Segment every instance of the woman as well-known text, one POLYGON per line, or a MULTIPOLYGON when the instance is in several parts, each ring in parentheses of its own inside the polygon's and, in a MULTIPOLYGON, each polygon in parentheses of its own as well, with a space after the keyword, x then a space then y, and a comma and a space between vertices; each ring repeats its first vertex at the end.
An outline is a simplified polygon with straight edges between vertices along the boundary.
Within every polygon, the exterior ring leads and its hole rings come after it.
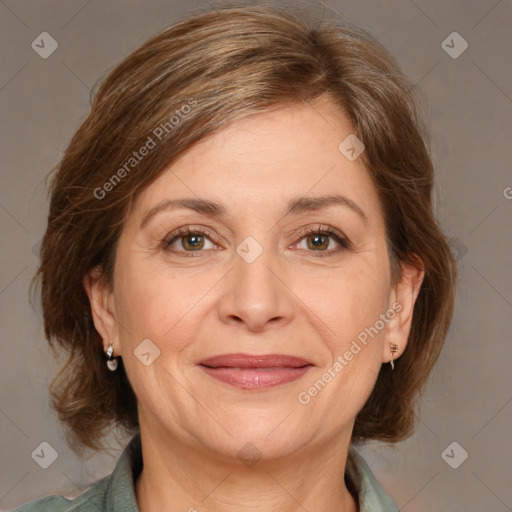
POLYGON ((433 168, 410 86, 386 51, 363 30, 343 25, 312 24, 281 10, 265 7, 227 7, 188 19, 156 35, 117 66, 100 86, 88 117, 74 136, 51 182, 50 212, 36 282, 41 286, 46 338, 71 354, 52 386, 53 403, 75 446, 101 450, 103 438, 115 424, 134 434, 113 472, 72 501, 56 495, 33 502, 18 510, 214 511, 251 510, 398 511, 353 445, 368 440, 401 441, 413 432, 415 402, 441 350, 453 311, 456 266, 445 237, 436 222, 432 206, 433 168))

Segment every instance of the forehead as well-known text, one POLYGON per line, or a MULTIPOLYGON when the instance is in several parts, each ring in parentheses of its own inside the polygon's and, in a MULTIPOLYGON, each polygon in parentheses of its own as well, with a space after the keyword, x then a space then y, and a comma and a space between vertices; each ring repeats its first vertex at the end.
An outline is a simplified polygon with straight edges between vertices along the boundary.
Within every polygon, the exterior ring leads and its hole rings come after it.
POLYGON ((339 148, 340 144, 353 133, 353 128, 347 118, 333 103, 326 102, 292 104, 275 110, 250 115, 231 123, 223 129, 196 144, 174 162, 148 187, 139 196, 135 205, 135 212, 140 218, 147 209, 162 201, 177 198, 205 198, 224 205, 227 212, 239 213, 250 208, 254 213, 260 209, 267 211, 298 197, 341 194, 358 204, 370 217, 378 215, 378 198, 370 177, 360 158, 351 162, 339 148))

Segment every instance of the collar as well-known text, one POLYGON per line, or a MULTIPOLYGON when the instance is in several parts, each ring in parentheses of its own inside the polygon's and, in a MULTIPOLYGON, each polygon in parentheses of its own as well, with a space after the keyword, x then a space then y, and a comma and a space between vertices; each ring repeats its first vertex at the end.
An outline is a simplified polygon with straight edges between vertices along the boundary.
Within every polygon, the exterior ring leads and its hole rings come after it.
POLYGON ((345 473, 351 482, 356 491, 359 502, 359 512, 399 512, 398 507, 381 486, 373 474, 365 460, 355 448, 350 444, 347 459, 345 473))
MULTIPOLYGON (((130 441, 121 455, 110 478, 107 494, 108 511, 139 512, 135 495, 135 482, 142 470, 143 464, 140 434, 136 434, 130 441)), ((349 446, 345 473, 357 495, 359 503, 359 512, 398 512, 397 506, 380 485, 366 462, 353 445, 349 446)))

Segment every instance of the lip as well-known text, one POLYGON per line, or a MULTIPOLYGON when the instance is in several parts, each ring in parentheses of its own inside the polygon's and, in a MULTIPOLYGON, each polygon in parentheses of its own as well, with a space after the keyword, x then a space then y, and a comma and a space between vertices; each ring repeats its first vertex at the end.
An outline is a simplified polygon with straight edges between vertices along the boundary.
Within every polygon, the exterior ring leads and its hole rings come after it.
POLYGON ((220 367, 249 368, 260 368, 283 367, 297 368, 303 366, 311 364, 311 362, 296 356, 281 354, 257 354, 253 355, 241 353, 231 353, 211 357, 200 361, 201 365, 215 368, 220 367))
POLYGON ((199 367, 208 375, 218 380, 229 384, 240 389, 253 390, 266 389, 288 383, 298 379, 313 367, 313 364, 306 360, 295 356, 280 354, 263 354, 259 355, 239 354, 224 354, 204 359, 199 363, 199 367))

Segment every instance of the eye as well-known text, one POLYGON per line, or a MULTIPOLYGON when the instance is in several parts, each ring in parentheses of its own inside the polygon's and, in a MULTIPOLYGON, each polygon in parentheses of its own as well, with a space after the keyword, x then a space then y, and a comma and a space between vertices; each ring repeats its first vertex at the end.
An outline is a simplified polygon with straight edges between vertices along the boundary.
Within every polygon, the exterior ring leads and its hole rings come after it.
POLYGON ((315 256, 328 256, 350 248, 350 242, 342 235, 330 227, 318 226, 311 228, 307 228, 299 232, 296 236, 300 237, 300 241, 296 246, 297 248, 304 249, 310 252, 317 253, 315 256), (300 244, 305 240, 305 246, 300 247, 300 244))
POLYGON ((216 237, 206 229, 201 227, 195 227, 187 226, 178 229, 168 235, 162 242, 163 249, 172 252, 178 252, 187 253, 200 252, 204 249, 215 249, 217 246, 209 239, 213 238, 216 241, 216 237))
MULTIPOLYGON (((299 238, 299 242, 295 244, 295 247, 312 253, 318 257, 330 256, 350 248, 351 246, 347 238, 333 228, 319 225, 301 230, 295 236, 299 238), (305 247, 299 247, 305 240, 305 247)), ((182 253, 183 256, 194 256, 194 253, 198 253, 203 252, 203 249, 217 249, 220 241, 215 235, 205 228, 201 227, 186 226, 178 229, 169 234, 162 242, 162 248, 167 251, 177 253, 182 253)))

